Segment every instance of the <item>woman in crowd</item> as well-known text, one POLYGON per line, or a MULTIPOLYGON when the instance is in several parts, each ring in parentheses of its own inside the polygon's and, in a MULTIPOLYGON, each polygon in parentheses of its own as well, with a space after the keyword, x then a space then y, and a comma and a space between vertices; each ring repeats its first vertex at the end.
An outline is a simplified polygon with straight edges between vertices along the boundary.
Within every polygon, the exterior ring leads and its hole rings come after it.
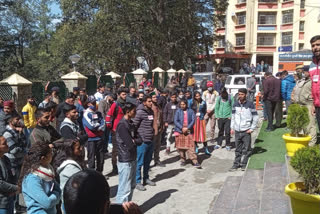
POLYGON ((186 164, 186 153, 188 153, 188 157, 192 161, 194 166, 200 169, 200 165, 197 160, 197 156, 195 153, 195 145, 193 139, 193 128, 195 121, 195 115, 193 111, 194 110, 188 109, 188 102, 184 99, 180 101, 180 107, 175 114, 174 118, 175 130, 175 143, 180 155, 181 162, 181 166, 185 166, 186 164))
POLYGON ((15 179, 13 175, 12 174, 10 162, 9 160, 4 154, 8 152, 9 150, 6 139, 2 136, 0 136, 0 214, 13 214, 14 212, 14 203, 15 197, 18 191, 18 186, 14 184, 15 179))
POLYGON ((192 107, 191 107, 194 112, 196 115, 195 123, 194 128, 194 141, 196 146, 195 150, 197 154, 198 152, 198 143, 203 143, 205 151, 205 154, 210 155, 210 153, 207 147, 206 136, 206 124, 204 118, 205 115, 207 111, 206 102, 202 100, 200 92, 196 91, 195 93, 194 91, 194 97, 192 107))
MULTIPOLYGON (((80 144, 79 140, 75 139, 73 140, 69 139, 64 141, 54 143, 54 147, 56 150, 56 154, 54 158, 53 159, 52 164, 55 170, 58 174, 59 176, 60 188, 63 192, 63 189, 68 179, 74 174, 82 170, 86 167, 84 159, 84 152, 83 148, 80 144)), ((62 205, 62 210, 65 214, 63 202, 62 205)), ((61 197, 62 199, 63 201, 63 197, 61 197)))
POLYGON ((52 149, 50 148, 48 143, 36 142, 30 148, 25 158, 20 178, 19 184, 20 188, 22 185, 22 193, 24 197, 25 202, 27 206, 27 214, 34 214, 36 213, 57 214, 56 207, 60 200, 61 191, 59 185, 55 180, 55 175, 53 167, 50 165, 52 158, 52 149))

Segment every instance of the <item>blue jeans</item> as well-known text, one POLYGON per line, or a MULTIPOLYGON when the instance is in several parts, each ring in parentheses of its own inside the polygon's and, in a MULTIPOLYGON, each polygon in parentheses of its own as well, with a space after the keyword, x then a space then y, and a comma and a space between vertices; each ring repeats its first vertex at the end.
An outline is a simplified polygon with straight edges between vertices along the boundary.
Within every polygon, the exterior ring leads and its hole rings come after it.
POLYGON ((0 214, 14 214, 14 198, 16 197, 10 197, 8 200, 7 208, 1 208, 0 210, 0 214))
POLYGON ((122 203, 131 201, 132 199, 134 189, 136 185, 136 179, 135 181, 136 173, 136 169, 137 161, 127 162, 119 162, 119 160, 117 164, 119 176, 119 182, 118 189, 116 197, 116 203, 122 204, 122 203))
POLYGON ((141 183, 141 169, 143 165, 143 179, 144 181, 148 179, 149 179, 149 174, 150 164, 152 159, 153 149, 154 151, 154 146, 152 142, 143 142, 142 145, 138 146, 137 147, 137 158, 136 177, 136 183, 141 183))
POLYGON ((30 137, 31 133, 33 130, 33 128, 26 128, 24 129, 25 133, 26 140, 27 146, 27 148, 30 148, 31 144, 30 146, 30 137))

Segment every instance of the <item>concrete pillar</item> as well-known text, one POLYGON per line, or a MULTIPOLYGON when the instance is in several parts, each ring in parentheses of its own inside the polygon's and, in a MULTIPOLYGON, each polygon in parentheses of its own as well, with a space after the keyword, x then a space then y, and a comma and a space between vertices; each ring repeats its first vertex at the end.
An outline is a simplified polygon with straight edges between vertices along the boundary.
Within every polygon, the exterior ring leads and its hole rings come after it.
POLYGON ((159 73, 159 77, 158 84, 159 82, 158 86, 162 88, 164 88, 164 73, 165 71, 159 67, 156 68, 151 71, 154 73, 158 72, 159 73))
POLYGON ((172 77, 176 75, 177 71, 176 70, 171 68, 172 69, 167 70, 168 76, 168 83, 170 81, 172 77))
POLYGON ((72 72, 67 74, 61 77, 61 78, 64 82, 69 92, 72 92, 74 87, 86 88, 86 81, 88 78, 80 73, 76 71, 74 71, 72 72))
POLYGON ((147 72, 142 69, 140 69, 140 68, 132 72, 132 73, 134 76, 136 82, 136 86, 138 86, 138 84, 140 84, 144 75, 147 75, 147 72))

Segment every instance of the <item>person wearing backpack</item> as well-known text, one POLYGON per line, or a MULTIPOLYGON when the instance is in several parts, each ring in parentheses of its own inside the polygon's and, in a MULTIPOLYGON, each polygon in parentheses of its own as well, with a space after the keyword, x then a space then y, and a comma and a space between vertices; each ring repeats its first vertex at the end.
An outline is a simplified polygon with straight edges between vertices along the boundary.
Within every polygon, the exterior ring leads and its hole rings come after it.
POLYGON ((117 101, 112 104, 109 110, 105 119, 107 128, 111 130, 112 134, 112 146, 113 144, 112 151, 112 163, 113 169, 111 173, 115 175, 118 174, 117 161, 116 133, 116 129, 118 124, 123 117, 124 113, 122 109, 124 106, 126 102, 127 90, 121 87, 118 91, 118 96, 119 94, 117 101))
POLYGON ((217 99, 215 106, 215 116, 218 121, 218 127, 219 131, 218 135, 217 144, 213 149, 217 149, 221 148, 223 137, 225 135, 226 144, 226 148, 229 152, 231 148, 230 145, 230 130, 232 111, 233 102, 233 98, 232 96, 228 94, 227 90, 224 88, 221 92, 221 94, 217 99))

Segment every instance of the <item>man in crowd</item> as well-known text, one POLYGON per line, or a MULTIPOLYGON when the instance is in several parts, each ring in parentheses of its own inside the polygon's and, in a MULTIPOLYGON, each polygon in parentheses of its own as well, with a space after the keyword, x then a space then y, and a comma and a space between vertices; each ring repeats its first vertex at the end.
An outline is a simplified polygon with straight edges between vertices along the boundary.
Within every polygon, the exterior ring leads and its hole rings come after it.
POLYGON ((185 96, 185 98, 187 99, 188 105, 188 107, 190 110, 193 102, 192 92, 190 91, 186 91, 185 96))
POLYGON ((162 110, 159 106, 157 102, 157 97, 154 92, 151 97, 152 99, 152 110, 154 113, 154 124, 153 122, 154 132, 153 140, 154 148, 154 160, 155 166, 163 167, 165 166, 160 160, 160 152, 161 142, 163 130, 163 114, 162 110))
POLYGON ((246 87, 248 92, 248 100, 252 102, 254 101, 254 97, 256 90, 256 83, 255 74, 251 74, 253 75, 251 77, 247 79, 246 87))
POLYGON ((76 108, 73 104, 73 106, 65 106, 65 109, 64 107, 63 111, 66 117, 65 118, 61 124, 60 127, 60 132, 61 136, 65 139, 70 139, 75 140, 73 139, 78 139, 81 144, 84 145, 88 138, 87 134, 82 132, 78 123, 78 113, 76 108))
POLYGON ((320 35, 315 35, 317 36, 312 37, 310 41, 313 54, 313 60, 309 67, 310 78, 312 82, 312 88, 313 106, 312 111, 313 115, 316 115, 317 123, 318 123, 318 127, 320 127, 320 76, 319 72, 320 68, 320 35))
POLYGON ((118 91, 118 97, 117 101, 112 104, 108 112, 105 121, 106 119, 106 125, 109 130, 111 130, 112 136, 112 166, 113 168, 112 173, 114 174, 118 174, 117 163, 117 156, 116 137, 116 129, 119 122, 123 117, 124 115, 122 108, 123 108, 125 103, 126 103, 127 90, 121 87, 118 91))
POLYGON ((1 96, 0 98, 0 114, 3 110, 3 106, 4 100, 1 96))
POLYGON ((186 75, 187 74, 183 74, 180 82, 180 86, 183 88, 187 88, 187 83, 188 79, 186 75))
POLYGON ((50 94, 46 92, 44 94, 44 100, 39 104, 38 108, 45 108, 47 106, 51 99, 51 94, 50 94))
POLYGON ((219 74, 216 79, 215 84, 214 82, 214 87, 215 91, 217 91, 220 95, 221 90, 223 87, 222 78, 221 74, 219 74))
POLYGON ((99 84, 98 86, 98 90, 94 95, 95 98, 98 105, 99 105, 99 102, 104 99, 105 87, 105 85, 103 84, 99 84))
POLYGON ((65 117, 65 115, 63 111, 64 108, 67 108, 67 106, 71 106, 74 105, 75 99, 75 97, 73 93, 69 93, 64 102, 60 103, 57 108, 55 115, 57 119, 57 130, 60 130, 60 125, 64 119, 65 117))
MULTIPOLYGON (((51 101, 56 102, 54 103, 59 104, 60 102, 59 91, 60 91, 59 87, 53 87, 51 90, 51 101)), ((48 83, 50 83, 49 81, 48 83)))
POLYGON ((281 84, 281 95, 283 99, 285 101, 286 109, 287 114, 288 112, 288 107, 290 106, 291 102, 291 94, 294 87, 296 83, 295 82, 293 75, 289 75, 288 72, 289 71, 284 70, 283 72, 282 70, 281 79, 282 79, 281 84))
MULTIPOLYGON (((264 131, 269 132, 274 130, 273 121, 277 103, 282 100, 281 99, 281 80, 275 78, 270 72, 266 72, 265 74, 266 78, 264 82, 264 87, 263 85, 264 90, 263 99, 266 106, 268 121, 268 125, 266 130, 264 131)), ((276 127, 280 127, 281 125, 282 118, 278 118, 276 117, 276 127)), ((282 114, 278 114, 276 112, 276 116, 279 115, 282 117, 282 114)))
POLYGON ((212 143, 214 141, 215 131, 216 121, 214 111, 215 113, 215 108, 216 98, 217 98, 219 94, 214 90, 214 86, 212 81, 207 81, 207 90, 203 92, 202 99, 206 102, 207 106, 207 111, 205 117, 204 116, 207 125, 210 119, 210 135, 212 143))
MULTIPOLYGON (((14 177, 15 183, 16 185, 18 182, 18 180, 20 176, 20 173, 24 157, 26 153, 27 149, 27 141, 26 137, 23 132, 23 124, 21 124, 21 119, 19 115, 14 115, 9 119, 9 123, 6 127, 5 132, 4 130, 3 136, 7 141, 8 146, 9 148, 9 152, 5 154, 9 159, 11 164, 11 170, 14 177)), ((17 196, 15 202, 15 210, 18 212, 26 212, 26 208, 20 205, 19 202, 19 196, 17 196)))
POLYGON ((149 96, 145 96, 143 99, 143 103, 138 106, 136 116, 133 120, 136 127, 141 138, 143 143, 137 147, 137 163, 136 180, 136 184, 137 182, 136 188, 141 191, 145 191, 146 189, 144 185, 156 186, 155 182, 154 182, 149 179, 149 175, 150 163, 151 163, 154 146, 152 140, 153 140, 154 132, 153 124, 154 122, 154 114, 152 110, 152 98, 149 96), (143 166, 143 183, 141 183, 142 178, 141 175, 141 169, 143 166))
POLYGON ((163 118, 164 124, 166 128, 167 139, 166 142, 166 154, 169 154, 170 152, 170 148, 172 143, 174 143, 174 139, 173 135, 174 129, 174 117, 176 110, 177 112, 178 106, 177 97, 177 93, 172 93, 170 96, 170 102, 166 104, 166 105, 163 111, 163 118))
POLYGON ((25 133, 28 145, 29 143, 29 137, 33 129, 37 124, 37 122, 35 118, 35 112, 37 108, 35 104, 34 97, 32 96, 28 96, 27 103, 23 108, 22 111, 23 119, 25 127, 25 133))
POLYGON ((190 75, 187 82, 187 90, 193 92, 193 91, 195 87, 196 82, 195 79, 191 73, 190 75))
POLYGON ((231 130, 231 134, 235 134, 235 146, 236 146, 234 163, 232 167, 229 171, 234 171, 240 168, 244 171, 246 167, 248 159, 252 152, 251 145, 251 133, 253 132, 257 125, 259 117, 254 105, 251 101, 246 100, 247 92, 248 91, 244 88, 238 90, 238 100, 234 104, 232 109, 231 130), (241 121, 249 121, 249 123, 244 123, 241 121))
POLYGON ((157 90, 160 92, 160 97, 159 95, 158 101, 157 101, 160 108, 161 109, 163 110, 166 104, 167 104, 168 96, 168 90, 166 89, 161 89, 157 90))
POLYGON ((3 106, 3 111, 0 112, 0 137, 5 130, 8 123, 8 121, 12 116, 17 115, 18 115, 17 111, 15 110, 15 106, 13 101, 9 100, 10 101, 4 101, 3 106))
POLYGON ((85 111, 83 116, 83 120, 82 120, 84 128, 88 136, 87 148, 88 152, 87 154, 88 162, 88 167, 92 169, 96 169, 99 173, 103 171, 104 161, 104 149, 106 145, 103 141, 103 135, 105 127, 105 121, 102 116, 100 112, 96 110, 96 102, 95 97, 91 95, 88 98, 88 107, 85 111))
POLYGON ((37 142, 47 142, 51 144, 53 142, 60 139, 61 137, 54 127, 50 125, 50 123, 51 109, 47 108, 43 109, 37 109, 35 113, 35 117, 37 121, 37 125, 36 126, 31 133, 30 138, 31 145, 37 142))
POLYGON ((145 86, 143 87, 145 88, 150 86, 151 84, 152 83, 148 81, 146 77, 143 77, 142 80, 143 81, 139 84, 141 85, 145 86))
POLYGON ((126 102, 132 103, 133 104, 137 106, 138 105, 137 101, 138 103, 137 99, 136 88, 133 86, 131 86, 129 90, 129 93, 126 98, 126 102))

